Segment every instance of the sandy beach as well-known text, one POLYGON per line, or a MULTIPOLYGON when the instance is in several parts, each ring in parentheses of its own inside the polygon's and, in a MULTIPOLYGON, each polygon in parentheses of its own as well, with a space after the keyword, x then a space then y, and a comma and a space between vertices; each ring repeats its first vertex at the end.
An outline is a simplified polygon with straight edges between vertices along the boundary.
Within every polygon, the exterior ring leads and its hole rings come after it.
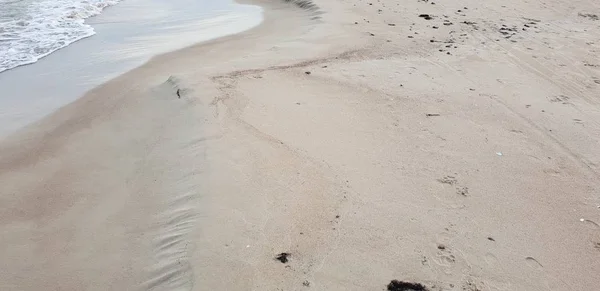
POLYGON ((243 3, 262 6, 265 21, 253 29, 161 55, 91 90, 72 103, 0 140, 0 290, 435 290, 488 291, 597 290, 600 277, 600 7, 595 1, 466 1, 448 3, 433 1, 312 1, 252 0, 243 3))

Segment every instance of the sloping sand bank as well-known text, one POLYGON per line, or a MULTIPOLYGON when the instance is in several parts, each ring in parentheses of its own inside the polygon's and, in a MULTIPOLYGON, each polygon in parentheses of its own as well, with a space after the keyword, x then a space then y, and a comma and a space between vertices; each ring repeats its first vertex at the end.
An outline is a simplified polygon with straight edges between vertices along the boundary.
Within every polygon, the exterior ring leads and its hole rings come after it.
POLYGON ((530 3, 467 0, 459 3, 376 1, 346 1, 284 2, 254 1, 265 8, 265 22, 256 29, 154 58, 150 62, 99 87, 45 119, 0 142, 0 261, 0 290, 385 290, 392 279, 419 283, 431 290, 595 290, 600 279, 600 142, 600 79, 598 9, 594 1, 550 1, 530 3), (286 260, 275 258, 283 252, 286 260))

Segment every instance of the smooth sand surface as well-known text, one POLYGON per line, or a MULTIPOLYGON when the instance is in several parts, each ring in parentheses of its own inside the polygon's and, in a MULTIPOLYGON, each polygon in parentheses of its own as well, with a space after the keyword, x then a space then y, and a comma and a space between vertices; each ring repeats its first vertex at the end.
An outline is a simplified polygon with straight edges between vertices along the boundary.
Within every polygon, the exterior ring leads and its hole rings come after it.
POLYGON ((600 281, 600 60, 600 25, 598 4, 593 1, 466 1, 456 2, 340 1, 318 0, 310 7, 272 0, 258 0, 265 11, 265 23, 250 31, 163 55, 87 93, 84 97, 0 142, 0 262, 0 290, 385 290, 392 279, 421 283, 431 290, 596 290, 600 281), (290 254, 286 264, 274 259, 282 251, 290 254))

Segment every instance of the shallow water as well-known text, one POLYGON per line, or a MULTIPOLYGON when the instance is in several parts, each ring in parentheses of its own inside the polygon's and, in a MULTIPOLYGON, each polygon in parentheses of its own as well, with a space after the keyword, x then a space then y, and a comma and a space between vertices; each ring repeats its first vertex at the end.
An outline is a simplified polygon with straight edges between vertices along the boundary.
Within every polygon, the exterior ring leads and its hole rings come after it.
POLYGON ((101 14, 86 21, 97 34, 71 44, 54 52, 32 64, 14 68, 0 73, 0 138, 36 120, 73 101, 92 88, 142 64, 154 56, 188 46, 203 41, 241 32, 257 25, 262 21, 262 9, 256 6, 236 4, 230 1, 200 0, 126 0, 104 10, 101 14))

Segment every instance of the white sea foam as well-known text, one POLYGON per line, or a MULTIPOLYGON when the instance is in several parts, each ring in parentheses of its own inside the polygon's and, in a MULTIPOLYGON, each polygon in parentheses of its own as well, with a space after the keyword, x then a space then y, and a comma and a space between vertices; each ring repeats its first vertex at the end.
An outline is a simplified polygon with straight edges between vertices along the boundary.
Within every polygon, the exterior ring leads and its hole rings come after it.
POLYGON ((99 14, 106 7, 116 4, 121 0, 0 0, 0 72, 22 65, 33 63, 45 56, 78 40, 88 37, 94 34, 93 28, 84 22, 86 18, 99 14))

